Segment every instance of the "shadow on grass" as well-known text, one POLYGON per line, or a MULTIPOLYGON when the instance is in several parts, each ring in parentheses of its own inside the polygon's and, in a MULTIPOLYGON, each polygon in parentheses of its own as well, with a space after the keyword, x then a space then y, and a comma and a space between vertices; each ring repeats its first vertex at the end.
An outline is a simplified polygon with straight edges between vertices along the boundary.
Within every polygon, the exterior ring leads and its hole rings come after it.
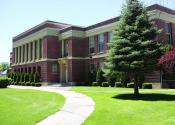
POLYGON ((121 94, 117 95, 113 97, 112 98, 124 100, 135 100, 150 101, 175 101, 175 95, 165 94, 140 94, 137 98, 135 95, 131 94, 121 94))

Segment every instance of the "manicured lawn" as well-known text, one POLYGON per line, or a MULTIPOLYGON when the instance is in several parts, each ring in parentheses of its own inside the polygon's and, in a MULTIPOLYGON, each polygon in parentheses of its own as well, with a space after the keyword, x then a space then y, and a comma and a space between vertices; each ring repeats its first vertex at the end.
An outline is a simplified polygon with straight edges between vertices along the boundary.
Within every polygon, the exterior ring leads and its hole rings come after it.
POLYGON ((89 118, 85 121, 83 125, 175 125, 175 90, 141 90, 142 96, 137 100, 131 95, 129 95, 133 93, 133 89, 106 88, 94 87, 73 87, 72 90, 85 94, 91 97, 92 97, 95 102, 96 106, 95 105, 95 110, 89 118))
POLYGON ((34 90, 30 90, 8 89, 0 89, 0 125, 34 125, 39 121, 40 121, 51 114, 52 114, 62 107, 65 101, 64 97, 61 95, 56 94, 58 93, 52 93, 41 91, 34 90))

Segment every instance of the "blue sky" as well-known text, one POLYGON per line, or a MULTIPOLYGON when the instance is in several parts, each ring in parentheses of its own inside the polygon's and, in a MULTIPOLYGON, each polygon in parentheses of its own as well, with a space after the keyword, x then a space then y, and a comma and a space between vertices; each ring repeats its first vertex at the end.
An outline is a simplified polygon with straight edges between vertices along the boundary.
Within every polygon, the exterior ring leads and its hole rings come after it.
MULTIPOLYGON (((88 26, 111 18, 120 15, 121 7, 125 0, 0 0, 0 51, 1 49, 0 56, 0 62, 4 61, 8 61, 9 63, 9 54, 12 48, 12 37, 13 37, 26 30, 46 20, 50 20, 67 23, 77 25, 84 26, 88 26)), ((171 8, 175 10, 175 0, 142 0, 146 5, 150 5, 156 3, 158 3, 171 8)))

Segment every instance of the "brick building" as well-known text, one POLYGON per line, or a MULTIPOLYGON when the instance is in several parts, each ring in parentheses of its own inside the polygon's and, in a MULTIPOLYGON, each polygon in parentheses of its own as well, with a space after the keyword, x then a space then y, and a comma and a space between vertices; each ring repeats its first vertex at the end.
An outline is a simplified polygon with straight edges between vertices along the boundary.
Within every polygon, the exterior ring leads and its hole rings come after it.
MULTIPOLYGON (((11 58, 11 68, 16 72, 33 72, 38 71, 41 76, 41 81, 48 83, 49 82, 67 82, 71 83, 84 82, 87 80, 87 75, 89 71, 95 70, 99 67, 103 67, 108 47, 107 45, 111 38, 116 27, 117 21, 119 20, 119 16, 114 18, 110 19, 88 27, 83 27, 62 23, 50 21, 46 21, 18 35, 13 38, 13 46, 11 58)), ((175 11, 156 4, 155 5, 149 6, 148 9, 151 16, 155 21, 156 26, 163 29, 163 31, 157 38, 160 42, 164 42, 174 44, 175 36, 175 11)), ((156 82, 160 82, 160 71, 155 71, 155 73, 146 76, 147 81, 156 82)))

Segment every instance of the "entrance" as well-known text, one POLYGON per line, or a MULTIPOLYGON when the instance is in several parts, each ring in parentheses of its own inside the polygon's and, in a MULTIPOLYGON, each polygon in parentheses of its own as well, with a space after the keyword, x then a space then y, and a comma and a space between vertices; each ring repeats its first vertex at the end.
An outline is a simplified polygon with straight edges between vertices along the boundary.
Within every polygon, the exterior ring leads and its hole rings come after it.
POLYGON ((61 65, 60 71, 61 69, 60 74, 61 82, 66 83, 67 81, 67 65, 64 63, 62 64, 61 65))

